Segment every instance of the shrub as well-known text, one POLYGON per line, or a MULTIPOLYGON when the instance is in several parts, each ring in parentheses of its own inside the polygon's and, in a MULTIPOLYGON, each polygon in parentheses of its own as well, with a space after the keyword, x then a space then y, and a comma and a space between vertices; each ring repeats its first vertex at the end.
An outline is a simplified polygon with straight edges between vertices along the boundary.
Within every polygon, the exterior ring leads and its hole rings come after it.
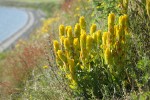
POLYGON ((132 75, 131 77, 132 66, 128 65, 130 64, 130 54, 132 54, 130 49, 131 41, 130 39, 131 35, 128 31, 128 17, 127 15, 123 15, 119 17, 119 21, 118 24, 115 24, 115 15, 111 12, 108 17, 108 30, 107 32, 103 32, 103 35, 101 30, 97 30, 97 26, 96 24, 92 24, 90 28, 90 31, 88 33, 86 26, 87 22, 84 19, 84 17, 81 17, 79 21, 75 26, 73 31, 71 26, 68 26, 60 25, 59 29, 59 33, 60 43, 56 40, 53 42, 55 55, 56 55, 56 61, 59 68, 62 72, 62 76, 65 76, 65 79, 67 79, 68 84, 74 91, 78 96, 82 96, 87 99, 88 98, 103 98, 111 96, 120 97, 121 97, 127 92, 131 91, 131 90, 134 86, 132 87, 131 83, 132 75))

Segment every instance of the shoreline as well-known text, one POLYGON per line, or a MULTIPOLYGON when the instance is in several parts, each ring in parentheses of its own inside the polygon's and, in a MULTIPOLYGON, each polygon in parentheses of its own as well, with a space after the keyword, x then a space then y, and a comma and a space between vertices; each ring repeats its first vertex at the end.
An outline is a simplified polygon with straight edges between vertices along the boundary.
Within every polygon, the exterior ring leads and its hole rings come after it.
MULTIPOLYGON (((41 19, 45 17, 41 15, 44 15, 39 13, 41 12, 37 10, 37 11, 32 9, 22 8, 15 7, 15 8, 23 10, 27 13, 28 17, 28 19, 25 25, 12 35, 12 36, 5 40, 1 43, 0 44, 0 53, 5 51, 13 47, 19 39, 24 38, 28 38, 32 31, 33 31, 38 27, 39 27, 41 23, 41 19)), ((6 5, 5 7, 7 7, 6 5)))

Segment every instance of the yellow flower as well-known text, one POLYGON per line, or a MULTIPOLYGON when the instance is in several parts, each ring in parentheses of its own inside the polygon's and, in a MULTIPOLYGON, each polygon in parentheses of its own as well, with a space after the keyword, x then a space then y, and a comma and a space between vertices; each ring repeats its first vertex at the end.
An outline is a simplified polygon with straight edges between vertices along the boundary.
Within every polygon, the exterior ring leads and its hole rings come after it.
POLYGON ((97 36, 97 44, 100 45, 102 40, 101 37, 102 37, 101 30, 99 30, 96 32, 97 36))
POLYGON ((81 50, 85 50, 86 48, 86 34, 87 33, 83 32, 80 37, 80 46, 81 50))
POLYGON ((93 38, 89 35, 87 35, 86 42, 86 48, 88 52, 91 51, 93 43, 93 38))
MULTIPOLYGON (((108 17, 108 32, 110 32, 113 36, 114 32, 114 27, 115 15, 114 13, 110 13, 108 17)), ((112 38, 113 38, 113 37, 112 36, 112 38)))
POLYGON ((43 65, 43 69, 47 69, 48 67, 46 64, 44 67, 43 65))
POLYGON ((82 15, 82 17, 80 17, 79 21, 81 29, 85 30, 86 28, 86 24, 85 19, 82 15))
POLYGON ((60 38, 61 46, 64 42, 65 36, 61 36, 60 38))
POLYGON ((73 28, 70 26, 66 26, 65 29, 65 34, 67 34, 69 28, 73 28))
POLYGON ((78 38, 74 38, 73 44, 75 49, 79 49, 80 48, 79 39, 78 38))
POLYGON ((80 31, 81 31, 79 23, 78 22, 75 26, 74 30, 75 36, 75 37, 80 38, 80 31))
POLYGON ((97 28, 96 24, 92 24, 90 28, 90 34, 94 34, 92 33, 96 32, 96 28, 97 28))
POLYGON ((54 51, 56 52, 60 49, 59 44, 60 43, 56 40, 54 40, 53 43, 54 51))
POLYGON ((59 35, 62 36, 65 34, 65 29, 64 25, 60 25, 59 28, 59 35))
POLYGON ((74 69, 75 64, 74 63, 74 59, 70 59, 69 57, 68 61, 69 65, 69 69, 72 76, 74 76, 74 75, 75 67, 74 69))
POLYGON ((147 14, 150 20, 150 0, 146 0, 146 6, 147 14))
POLYGON ((110 64, 111 60, 111 52, 109 48, 106 48, 105 53, 104 51, 104 56, 105 62, 106 64, 110 64))
POLYGON ((102 39, 103 45, 106 45, 106 43, 108 32, 103 32, 102 39))
POLYGON ((57 53, 59 58, 65 63, 67 63, 67 59, 62 50, 58 50, 57 53))
POLYGON ((69 27, 67 31, 67 36, 68 38, 72 38, 73 36, 72 31, 72 27, 69 27))
POLYGON ((65 38, 64 41, 64 45, 65 49, 70 50, 70 42, 68 38, 65 38))

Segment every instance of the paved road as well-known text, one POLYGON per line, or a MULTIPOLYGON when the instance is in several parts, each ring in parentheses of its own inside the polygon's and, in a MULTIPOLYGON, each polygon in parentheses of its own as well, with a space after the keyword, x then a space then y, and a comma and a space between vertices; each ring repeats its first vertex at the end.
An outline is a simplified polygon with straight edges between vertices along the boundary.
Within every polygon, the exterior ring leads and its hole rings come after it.
POLYGON ((25 38, 29 37, 29 35, 34 29, 40 25, 42 17, 43 18, 44 18, 44 14, 40 11, 37 11, 29 9, 25 9, 26 13, 27 11, 28 16, 28 20, 25 26, 23 27, 19 30, 17 31, 19 32, 14 33, 14 35, 7 39, 3 42, 0 44, 0 52, 4 52, 3 51, 8 49, 9 48, 13 47, 13 46, 17 41, 19 38, 25 38))

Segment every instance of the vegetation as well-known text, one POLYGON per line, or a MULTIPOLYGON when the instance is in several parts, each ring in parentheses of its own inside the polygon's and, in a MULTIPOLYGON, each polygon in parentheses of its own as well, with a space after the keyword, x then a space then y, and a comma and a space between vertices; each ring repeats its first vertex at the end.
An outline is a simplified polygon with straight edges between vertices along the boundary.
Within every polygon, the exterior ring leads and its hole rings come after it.
POLYGON ((0 63, 2 67, 2 74, 0 85, 0 95, 1 99, 29 99, 33 100, 37 99, 41 100, 62 99, 64 100, 69 99, 101 99, 105 100, 114 99, 148 100, 150 97, 150 50, 150 26, 150 1, 148 0, 143 1, 135 0, 71 0, 69 1, 64 1, 61 5, 61 9, 50 18, 47 18, 43 23, 42 27, 37 30, 31 37, 29 41, 20 40, 16 45, 14 50, 2 54, 0 63))

